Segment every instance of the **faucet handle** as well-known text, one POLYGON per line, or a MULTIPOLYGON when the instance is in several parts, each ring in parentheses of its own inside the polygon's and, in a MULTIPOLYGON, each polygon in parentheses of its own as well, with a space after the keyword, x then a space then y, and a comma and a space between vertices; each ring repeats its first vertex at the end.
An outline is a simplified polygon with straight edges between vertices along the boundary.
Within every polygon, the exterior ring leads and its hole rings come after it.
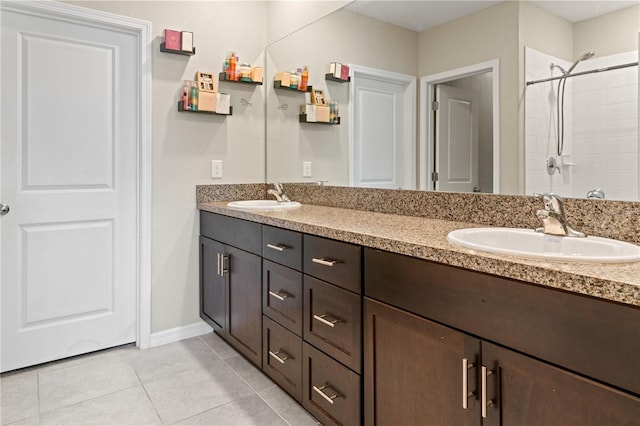
POLYGON ((547 193, 537 194, 533 194, 542 200, 544 204, 546 210, 555 212, 560 214, 564 216, 563 201, 564 201, 562 197, 554 193, 547 193))

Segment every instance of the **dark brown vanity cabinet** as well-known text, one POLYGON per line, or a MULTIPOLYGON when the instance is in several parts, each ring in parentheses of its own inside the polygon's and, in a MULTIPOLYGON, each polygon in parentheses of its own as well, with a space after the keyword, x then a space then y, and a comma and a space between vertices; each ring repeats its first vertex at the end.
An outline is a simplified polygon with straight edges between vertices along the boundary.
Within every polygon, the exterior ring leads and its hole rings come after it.
POLYGON ((239 352, 256 365, 262 366, 262 326, 261 291, 262 259, 260 255, 261 241, 261 225, 254 223, 201 211, 200 262, 200 316, 220 335, 239 352))
POLYGON ((365 249, 364 365, 365 401, 365 425, 421 424, 496 425, 607 425, 636 424, 640 418, 640 327, 640 310, 635 308, 376 250, 365 249))

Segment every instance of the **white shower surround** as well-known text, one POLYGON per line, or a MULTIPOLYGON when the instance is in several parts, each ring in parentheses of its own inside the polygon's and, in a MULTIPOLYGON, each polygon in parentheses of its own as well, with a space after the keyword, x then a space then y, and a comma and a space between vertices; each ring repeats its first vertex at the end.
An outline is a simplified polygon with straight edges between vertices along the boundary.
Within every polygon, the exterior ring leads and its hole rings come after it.
MULTIPOLYGON (((640 200, 639 179, 638 94, 638 68, 630 67, 622 69, 574 77, 567 80, 565 96, 565 148, 566 160, 576 165, 562 168, 562 173, 549 176, 546 170, 546 161, 549 156, 555 156, 555 107, 558 80, 526 86, 525 103, 525 194, 552 191, 567 197, 585 197, 589 190, 603 188, 608 199, 640 200)), ((550 63, 555 63, 567 69, 572 63, 529 48, 525 49, 526 81, 551 77, 550 63)), ((596 57, 578 64, 573 72, 578 72, 638 61, 638 51, 602 57, 596 57)), ((553 76, 561 75, 556 68, 553 76)))

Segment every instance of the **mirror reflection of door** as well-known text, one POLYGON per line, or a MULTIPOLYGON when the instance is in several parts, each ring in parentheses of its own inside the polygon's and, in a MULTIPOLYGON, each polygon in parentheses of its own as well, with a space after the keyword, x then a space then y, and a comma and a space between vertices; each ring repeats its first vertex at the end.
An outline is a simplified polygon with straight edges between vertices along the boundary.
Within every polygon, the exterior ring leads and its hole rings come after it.
POLYGON ((433 162, 432 189, 439 191, 470 192, 480 192, 491 193, 493 188, 493 117, 492 72, 485 72, 435 85, 435 101, 432 105, 434 117, 434 151, 431 156, 433 162))
POLYGON ((415 98, 415 77, 357 66, 352 66, 352 134, 350 138, 350 186, 395 189, 414 189, 416 184, 415 171, 415 98))

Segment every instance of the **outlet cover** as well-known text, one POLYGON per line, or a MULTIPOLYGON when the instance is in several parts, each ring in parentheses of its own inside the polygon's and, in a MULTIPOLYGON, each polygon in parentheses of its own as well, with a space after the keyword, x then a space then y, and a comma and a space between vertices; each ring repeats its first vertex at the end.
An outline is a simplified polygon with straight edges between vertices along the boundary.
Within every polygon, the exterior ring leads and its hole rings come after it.
POLYGON ((220 160, 212 160, 211 165, 211 177, 214 178, 222 178, 223 176, 222 165, 222 161, 220 160))
POLYGON ((311 162, 307 161, 304 161, 303 164, 303 177, 310 177, 312 176, 311 169, 311 162))

